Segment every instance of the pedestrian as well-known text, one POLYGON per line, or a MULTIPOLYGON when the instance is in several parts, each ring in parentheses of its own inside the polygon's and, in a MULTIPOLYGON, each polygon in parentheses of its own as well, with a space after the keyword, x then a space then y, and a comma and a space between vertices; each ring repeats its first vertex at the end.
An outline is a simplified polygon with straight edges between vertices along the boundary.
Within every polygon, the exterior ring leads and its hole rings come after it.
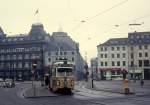
POLYGON ((142 78, 140 82, 141 84, 142 87, 144 84, 144 80, 142 78))
POLYGON ((49 79, 46 75, 45 81, 45 85, 48 86, 49 84, 49 79))

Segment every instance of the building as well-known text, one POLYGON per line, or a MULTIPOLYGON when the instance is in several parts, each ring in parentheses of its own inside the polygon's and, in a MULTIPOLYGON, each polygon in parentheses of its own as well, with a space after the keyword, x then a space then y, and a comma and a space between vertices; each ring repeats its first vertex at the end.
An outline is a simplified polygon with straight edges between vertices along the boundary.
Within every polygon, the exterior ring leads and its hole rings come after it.
MULTIPOLYGON (((81 73, 83 69, 82 61, 77 61, 82 58, 79 52, 79 44, 73 41, 66 33, 62 32, 54 32, 53 35, 48 34, 44 29, 44 28, 43 24, 39 23, 37 23, 32 25, 30 32, 27 34, 22 34, 13 36, 9 36, 5 34, 1 28, 0 29, 0 78, 14 78, 18 80, 22 79, 23 80, 30 80, 32 76, 32 72, 35 72, 35 75, 36 79, 43 79, 45 73, 52 63, 52 62, 57 61, 60 56, 69 59, 75 62, 76 66, 78 64, 80 65, 76 67, 76 72, 80 71, 81 73), (35 71, 33 71, 32 66, 33 59, 37 61, 37 66, 35 71), (77 68, 80 67, 82 68, 77 68)), ((76 75, 78 76, 77 72, 76 75)))
POLYGON ((104 79, 112 79, 118 77, 122 77, 122 73, 121 72, 122 70, 126 70, 128 73, 128 78, 131 79, 142 79, 140 78, 146 79, 150 79, 150 54, 149 56, 150 48, 150 32, 134 32, 128 34, 128 38, 118 38, 110 39, 104 43, 97 46, 98 52, 98 65, 99 71, 101 74, 101 78, 104 79))
POLYGON ((75 68, 75 74, 78 80, 83 79, 84 62, 81 55, 80 56, 79 49, 79 44, 74 41, 69 37, 67 33, 63 32, 53 32, 52 37, 51 35, 51 40, 49 44, 52 47, 49 47, 49 51, 48 49, 45 55, 46 60, 46 64, 47 66, 51 66, 52 64, 60 59, 68 59, 70 61, 74 62, 75 68))
POLYGON ((128 39, 126 38, 114 38, 116 39, 111 39, 102 44, 101 44, 97 46, 98 52, 98 69, 99 69, 98 71, 101 75, 101 79, 105 79, 108 80, 117 78, 122 77, 122 75, 121 71, 124 70, 128 70, 128 47, 127 49, 128 39))
POLYGON ((44 65, 44 49, 46 46, 46 42, 45 38, 50 36, 44 31, 44 28, 42 24, 33 24, 31 29, 28 35, 22 34, 14 36, 7 36, 1 29, 0 42, 0 77, 5 78, 12 78, 21 79, 30 80, 32 74, 31 73, 32 61, 33 59, 37 59, 38 64, 37 68, 36 73, 35 73, 38 78, 43 75, 43 71, 42 69, 44 65))
POLYGON ((135 79, 139 79, 141 78, 150 80, 150 32, 135 32, 133 33, 129 33, 128 36, 129 52, 129 70, 130 78, 135 79))

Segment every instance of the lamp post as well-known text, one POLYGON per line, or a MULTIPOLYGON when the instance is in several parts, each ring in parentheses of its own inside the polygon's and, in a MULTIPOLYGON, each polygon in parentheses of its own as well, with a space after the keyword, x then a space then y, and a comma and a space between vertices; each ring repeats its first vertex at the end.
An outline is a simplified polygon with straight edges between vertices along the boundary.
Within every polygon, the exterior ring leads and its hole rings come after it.
POLYGON ((86 82, 88 82, 88 77, 89 73, 88 70, 88 66, 86 62, 84 66, 84 67, 86 74, 86 82))
POLYGON ((35 83, 34 85, 35 77, 35 71, 37 67, 37 61, 38 60, 34 59, 32 61, 32 71, 31 69, 32 77, 32 83, 33 95, 34 97, 36 95, 35 88, 35 83))
POLYGON ((91 84, 92 82, 92 88, 94 88, 93 77, 93 72, 94 68, 92 63, 92 79, 91 84))

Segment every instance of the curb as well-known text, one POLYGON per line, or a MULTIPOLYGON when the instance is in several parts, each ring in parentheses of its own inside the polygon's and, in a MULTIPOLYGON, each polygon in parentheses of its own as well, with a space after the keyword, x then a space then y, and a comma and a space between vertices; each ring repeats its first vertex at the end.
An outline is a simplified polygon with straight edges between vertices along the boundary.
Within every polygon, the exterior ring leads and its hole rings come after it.
POLYGON ((30 89, 31 88, 27 89, 22 93, 22 96, 25 98, 40 98, 44 97, 42 98, 47 97, 55 97, 60 96, 56 94, 48 95, 35 95, 37 96, 27 95, 26 91, 27 93, 28 89, 29 91, 30 89))
POLYGON ((123 94, 128 95, 135 95, 135 92, 130 92, 127 94, 123 92, 115 91, 111 90, 107 90, 99 89, 95 86, 95 88, 88 87, 86 83, 85 88, 97 91, 101 91, 113 93, 123 94))

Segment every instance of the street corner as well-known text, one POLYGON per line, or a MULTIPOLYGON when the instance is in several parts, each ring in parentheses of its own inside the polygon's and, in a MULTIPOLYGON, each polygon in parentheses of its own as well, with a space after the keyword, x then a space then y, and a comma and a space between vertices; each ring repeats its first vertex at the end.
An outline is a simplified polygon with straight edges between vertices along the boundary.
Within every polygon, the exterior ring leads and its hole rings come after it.
POLYGON ((23 96, 26 98, 36 98, 49 97, 55 97, 59 95, 55 94, 45 87, 36 87, 34 88, 30 88, 26 89, 23 93, 23 96))

